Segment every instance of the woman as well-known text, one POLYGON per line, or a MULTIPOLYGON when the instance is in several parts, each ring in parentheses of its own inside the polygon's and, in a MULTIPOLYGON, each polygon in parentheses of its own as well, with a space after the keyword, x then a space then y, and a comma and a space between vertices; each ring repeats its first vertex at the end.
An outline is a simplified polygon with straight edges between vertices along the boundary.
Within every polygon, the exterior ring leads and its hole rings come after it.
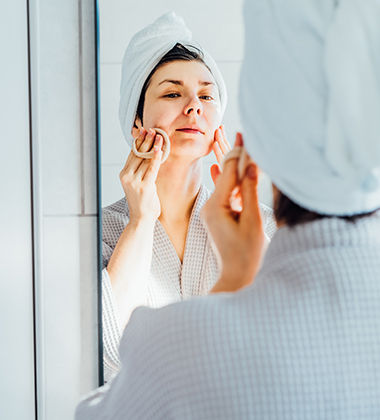
MULTIPOLYGON (((153 160, 141 159, 131 152, 121 173, 120 178, 126 197, 103 210, 103 295, 104 360, 106 381, 118 368, 119 362, 117 349, 121 332, 135 307, 142 305, 158 307, 196 295, 207 294, 218 278, 219 266, 217 256, 199 216, 200 210, 211 194, 202 184, 201 159, 213 150, 219 163, 230 149, 220 122, 227 102, 224 83, 215 63, 208 54, 190 45, 191 35, 181 19, 172 13, 163 16, 140 32, 131 40, 124 57, 121 90, 120 117, 122 127, 127 140, 137 139, 136 146, 140 152, 154 151, 153 160), (161 164, 163 143, 163 137, 153 129, 162 128, 170 137, 170 154, 167 160, 161 164)), ((270 210, 262 205, 263 214, 268 222, 267 230, 269 237, 275 229, 270 210)), ((211 176, 217 176, 218 165, 211 167, 211 176)))
POLYGON ((297 0, 281 1, 246 0, 244 11, 246 37, 240 96, 247 149, 268 172, 276 185, 275 216, 280 227, 270 244, 259 272, 262 227, 257 197, 257 177, 255 165, 250 164, 241 185, 243 209, 239 215, 228 207, 230 194, 238 184, 236 159, 230 159, 217 182, 215 192, 204 208, 204 216, 223 260, 223 271, 214 291, 235 290, 249 284, 236 293, 220 293, 159 309, 141 308, 135 312, 124 333, 120 347, 123 367, 111 385, 94 392, 77 410, 77 419, 113 418, 166 419, 223 419, 348 420, 380 418, 380 142, 379 38, 380 3, 376 1, 297 0))

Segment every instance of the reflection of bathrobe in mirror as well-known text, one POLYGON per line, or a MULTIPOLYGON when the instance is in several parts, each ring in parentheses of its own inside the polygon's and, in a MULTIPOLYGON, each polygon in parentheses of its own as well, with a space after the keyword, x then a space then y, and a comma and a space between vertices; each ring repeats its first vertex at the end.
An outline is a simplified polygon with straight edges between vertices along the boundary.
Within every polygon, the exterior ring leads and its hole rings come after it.
MULTIPOLYGON (((217 280, 218 274, 218 261, 209 241, 206 231, 200 219, 200 210, 211 194, 204 185, 202 186, 195 202, 189 225, 183 262, 182 264, 168 236, 159 222, 155 226, 151 269, 148 287, 147 305, 151 307, 159 307, 194 296, 207 294, 217 280)), ((128 208, 125 198, 103 209, 103 212, 103 327, 105 380, 109 380, 119 367, 118 345, 122 331, 120 327, 109 278, 105 269, 112 254, 114 248, 128 220, 128 208)), ((271 237, 276 229, 271 208, 261 205, 266 235, 271 237)))

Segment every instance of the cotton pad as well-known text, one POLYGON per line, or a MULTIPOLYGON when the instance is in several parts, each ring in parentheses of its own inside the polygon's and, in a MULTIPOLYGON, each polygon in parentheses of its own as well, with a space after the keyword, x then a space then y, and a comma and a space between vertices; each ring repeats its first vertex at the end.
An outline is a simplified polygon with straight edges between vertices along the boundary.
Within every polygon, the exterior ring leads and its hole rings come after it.
MULTIPOLYGON (((164 141, 163 148, 163 155, 161 163, 165 162, 167 159, 170 153, 170 141, 169 137, 165 131, 161 129, 157 128, 153 128, 158 134, 162 135, 164 141)), ((154 156, 154 152, 153 150, 149 152, 139 152, 136 147, 136 142, 137 138, 133 140, 132 146, 132 150, 135 155, 140 158, 148 159, 152 159, 154 156)))
POLYGON ((223 168, 227 161, 231 160, 232 159, 238 159, 238 181, 240 181, 243 179, 246 166, 248 158, 248 156, 244 148, 239 146, 235 146, 230 152, 225 155, 223 162, 223 168))

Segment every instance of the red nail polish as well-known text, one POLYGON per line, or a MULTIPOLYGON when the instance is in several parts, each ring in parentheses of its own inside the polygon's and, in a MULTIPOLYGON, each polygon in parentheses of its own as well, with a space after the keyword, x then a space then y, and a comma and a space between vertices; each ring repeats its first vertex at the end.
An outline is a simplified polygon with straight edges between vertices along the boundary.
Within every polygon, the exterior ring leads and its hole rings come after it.
POLYGON ((243 142, 241 133, 238 133, 237 135, 236 142, 236 146, 243 146, 243 142))

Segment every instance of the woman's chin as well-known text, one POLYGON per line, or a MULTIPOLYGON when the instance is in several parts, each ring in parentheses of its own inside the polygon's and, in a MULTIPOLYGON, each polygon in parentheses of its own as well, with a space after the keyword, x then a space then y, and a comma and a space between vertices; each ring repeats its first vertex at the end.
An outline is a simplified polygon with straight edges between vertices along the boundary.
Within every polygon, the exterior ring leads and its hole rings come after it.
POLYGON ((206 148, 204 144, 199 144, 199 142, 195 144, 190 144, 190 142, 184 142, 181 144, 171 144, 171 148, 170 155, 173 157, 180 158, 188 160, 189 159, 193 160, 207 156, 212 150, 212 145, 206 148))

